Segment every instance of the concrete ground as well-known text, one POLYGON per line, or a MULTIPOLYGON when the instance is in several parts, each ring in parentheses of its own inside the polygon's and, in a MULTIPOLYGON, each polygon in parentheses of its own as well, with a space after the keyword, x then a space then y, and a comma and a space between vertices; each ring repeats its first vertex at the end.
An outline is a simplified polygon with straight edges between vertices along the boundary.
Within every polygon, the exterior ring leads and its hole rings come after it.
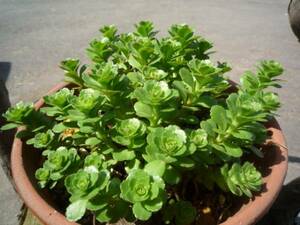
MULTIPOLYGON (((133 24, 141 20, 152 20, 164 36, 168 27, 174 23, 187 23, 194 27, 197 33, 202 35, 215 43, 216 54, 212 57, 215 61, 220 60, 229 62, 233 67, 230 77, 237 81, 243 71, 253 67, 259 59, 275 59, 282 63, 286 70, 284 77, 286 81, 279 93, 283 104, 279 114, 278 119, 285 134, 289 149, 290 158, 289 169, 286 181, 290 181, 300 174, 300 119, 299 89, 300 81, 300 45, 293 35, 289 26, 287 11, 288 1, 278 0, 233 0, 229 1, 223 0, 208 1, 202 0, 162 0, 158 1, 136 0, 127 1, 121 0, 113 0, 109 1, 97 0, 81 1, 77 0, 51 1, 23 0, 0 0, 0 63, 10 65, 9 75, 0 69, 1 79, 6 80, 6 86, 9 92, 9 100, 13 104, 21 100, 32 101, 38 98, 53 85, 62 80, 63 74, 57 65, 63 59, 67 57, 79 57, 86 63, 85 49, 92 38, 98 35, 98 27, 107 24, 116 24, 120 31, 129 31, 133 29, 133 24)), ((18 225, 16 216, 21 204, 4 174, 0 169, 0 225, 18 225)))

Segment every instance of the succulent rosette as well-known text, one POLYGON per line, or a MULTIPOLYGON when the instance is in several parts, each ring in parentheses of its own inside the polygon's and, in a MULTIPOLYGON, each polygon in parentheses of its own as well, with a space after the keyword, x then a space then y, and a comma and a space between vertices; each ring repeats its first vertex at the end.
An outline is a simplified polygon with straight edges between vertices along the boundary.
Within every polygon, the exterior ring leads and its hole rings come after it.
POLYGON ((28 103, 20 102, 15 105, 15 106, 11 108, 5 113, 3 115, 6 119, 7 121, 11 122, 20 123, 24 123, 24 120, 26 120, 27 116, 34 110, 33 105, 32 103, 28 103))
POLYGON ((201 129, 196 129, 198 130, 193 130, 190 135, 190 142, 194 144, 197 148, 202 149, 206 147, 208 143, 207 136, 208 138, 207 132, 206 134, 205 130, 201 129))
POLYGON ((34 138, 30 139, 25 143, 29 144, 34 144, 32 145, 36 148, 47 148, 51 143, 54 139, 54 133, 50 130, 49 130, 46 132, 37 133, 34 137, 34 138))
POLYGON ((98 91, 89 88, 87 89, 83 89, 78 96, 74 96, 74 97, 71 101, 72 106, 77 110, 83 113, 88 114, 95 109, 97 109, 96 107, 102 104, 103 102, 103 98, 98 91))
POLYGON ((114 136, 111 138, 118 144, 126 146, 131 149, 135 148, 139 148, 145 144, 145 137, 146 127, 144 123, 138 119, 136 118, 132 118, 130 119, 122 120, 117 123, 114 129, 114 136))
POLYGON ((151 80, 155 80, 159 81, 162 80, 168 76, 168 72, 167 74, 164 70, 158 69, 154 67, 147 67, 144 71, 144 75, 145 79, 151 80))
POLYGON ((7 130, 15 128, 20 126, 21 125, 27 125, 31 123, 32 122, 32 118, 31 118, 34 111, 34 107, 32 103, 25 103, 21 101, 22 102, 17 103, 14 107, 9 108, 3 115, 3 116, 7 121, 8 123, 1 127, 1 130, 7 130))
POLYGON ((70 200, 71 204, 67 207, 66 214, 67 218, 71 221, 76 221, 83 217, 87 209, 91 206, 90 200, 99 194, 99 192, 105 188, 109 181, 109 172, 105 170, 98 170, 92 167, 88 167, 83 170, 79 170, 75 173, 68 176, 65 180, 65 186, 67 190, 71 195, 70 200))
POLYGON ((53 150, 45 152, 44 154, 47 155, 47 159, 44 163, 42 168, 38 169, 35 174, 37 179, 38 179, 41 186, 45 186, 48 182, 51 182, 50 186, 53 187, 56 185, 57 181, 61 179, 67 175, 71 173, 78 168, 80 162, 80 158, 78 154, 77 153, 76 149, 72 148, 68 149, 65 147, 59 147, 56 151, 53 150))
POLYGON ((47 103, 49 105, 58 107, 62 109, 69 104, 69 101, 72 96, 74 91, 67 88, 62 88, 62 89, 55 93, 51 95, 46 96, 44 97, 45 103, 47 103))
POLYGON ((184 156, 189 153, 187 146, 187 137, 186 133, 177 126, 173 125, 169 125, 168 127, 162 128, 153 128, 150 133, 147 137, 147 142, 148 144, 146 148, 146 153, 143 157, 148 161, 157 160, 161 160, 170 163, 176 162, 179 158, 184 156))
POLYGON ((169 88, 168 84, 164 81, 158 81, 150 80, 145 82, 144 86, 136 89, 134 93, 135 97, 137 98, 139 102, 149 105, 160 105, 166 102, 172 98, 177 96, 177 91, 169 88))
POLYGON ((84 162, 84 166, 87 167, 92 166, 96 168, 97 169, 101 169, 103 164, 103 156, 97 153, 98 152, 95 152, 91 153, 92 154, 86 156, 84 162))
POLYGON ((143 87, 137 87, 133 93, 133 97, 139 100, 133 105, 137 115, 141 117, 147 118, 152 126, 156 126, 166 120, 175 115, 176 114, 171 114, 176 111, 177 105, 176 100, 179 96, 178 90, 170 88, 169 87, 168 83, 164 81, 148 80, 144 83, 143 87))
POLYGON ((95 171, 90 168, 83 170, 79 170, 75 173, 68 176, 65 180, 65 185, 67 189, 68 192, 72 195, 71 197, 72 201, 76 200, 78 198, 83 198, 90 199, 93 197, 101 190, 105 187, 107 183, 109 178, 109 174, 108 171, 102 170, 101 171, 95 170, 95 171))
POLYGON ((256 192, 260 190, 262 183, 262 177, 261 173, 257 170, 253 164, 248 162, 246 162, 242 165, 235 163, 229 168, 228 164, 226 164, 221 168, 221 172, 230 191, 234 193, 235 194, 240 196, 244 194, 248 196, 248 197, 252 197, 252 192, 256 192))
POLYGON ((74 91, 67 88, 62 88, 62 89, 55 93, 47 96, 44 96, 44 100, 47 105, 41 108, 41 112, 42 112, 52 117, 57 116, 56 119, 59 120, 63 120, 64 117, 58 117, 67 115, 67 111, 71 108, 70 105, 70 101, 73 97, 74 91))
POLYGON ((158 211, 162 207, 164 200, 164 188, 165 186, 163 181, 159 176, 154 177, 150 175, 146 172, 142 170, 138 169, 130 172, 128 176, 121 184, 121 198, 133 204, 133 212, 136 218, 143 220, 147 220, 151 217, 152 213, 158 211))

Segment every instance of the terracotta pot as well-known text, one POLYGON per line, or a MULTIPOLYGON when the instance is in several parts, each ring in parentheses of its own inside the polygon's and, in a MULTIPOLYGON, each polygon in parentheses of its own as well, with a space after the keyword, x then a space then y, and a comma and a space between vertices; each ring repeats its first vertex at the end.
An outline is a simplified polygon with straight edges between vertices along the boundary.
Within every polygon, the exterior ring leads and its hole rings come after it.
MULTIPOLYGON (((273 120, 266 125, 271 133, 271 138, 266 144, 264 149, 265 153, 265 158, 259 160, 255 160, 255 164, 259 167, 263 175, 265 184, 262 191, 256 195, 253 199, 241 201, 236 205, 236 210, 234 215, 221 224, 224 225, 248 225, 255 224, 269 209, 275 200, 281 189, 287 170, 287 152, 286 145, 283 134, 276 120, 273 120)), ((51 197, 47 194, 46 190, 42 190, 38 188, 34 177, 34 173, 37 168, 37 163, 40 157, 39 151, 34 151, 27 149, 20 139, 15 138, 12 149, 11 158, 11 163, 12 173, 17 190, 27 206, 45 225, 74 225, 78 224, 67 221, 64 215, 58 211, 57 206, 51 201, 51 197)), ((61 83, 50 90, 47 94, 53 93, 66 86, 66 83, 61 83)), ((41 99, 34 104, 37 109, 41 107, 44 103, 43 99, 41 99)))

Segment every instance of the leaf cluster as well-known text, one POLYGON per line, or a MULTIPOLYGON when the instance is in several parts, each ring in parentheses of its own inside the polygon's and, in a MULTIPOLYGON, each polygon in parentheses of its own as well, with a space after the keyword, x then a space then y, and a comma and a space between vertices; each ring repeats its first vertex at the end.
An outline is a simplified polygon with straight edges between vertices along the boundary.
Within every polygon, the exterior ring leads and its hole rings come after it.
POLYGON ((186 24, 171 25, 168 36, 158 39, 152 23, 148 21, 143 21, 135 25, 135 30, 131 33, 118 34, 115 26, 105 26, 100 29, 102 37, 91 42, 87 50, 88 55, 92 62, 90 65, 81 65, 79 59, 65 59, 60 66, 65 71, 65 80, 76 85, 75 88, 64 88, 54 93, 44 97, 45 105, 39 110, 35 110, 33 105, 21 102, 7 111, 4 116, 9 122, 0 129, 6 130, 25 125, 25 130, 19 132, 17 136, 23 138, 44 156, 43 166, 36 171, 36 178, 42 188, 61 188, 68 194, 70 203, 66 210, 66 216, 71 221, 79 221, 87 212, 92 212, 99 222, 117 222, 121 217, 129 221, 140 220, 149 220, 154 213, 161 213, 166 224, 172 223, 183 225, 191 223, 198 214, 192 203, 179 189, 192 182, 196 188, 204 186, 209 189, 220 188, 224 191, 239 196, 245 195, 251 197, 253 193, 259 191, 263 183, 262 176, 256 167, 245 159, 247 155, 254 154, 262 158, 261 145, 268 136, 264 125, 274 114, 280 105, 277 94, 269 91, 268 87, 279 87, 278 76, 284 71, 278 62, 272 61, 262 61, 255 72, 245 72, 234 94, 228 89, 232 86, 224 74, 231 69, 226 63, 214 63, 209 59, 212 43, 200 36, 194 34, 193 30, 186 24))

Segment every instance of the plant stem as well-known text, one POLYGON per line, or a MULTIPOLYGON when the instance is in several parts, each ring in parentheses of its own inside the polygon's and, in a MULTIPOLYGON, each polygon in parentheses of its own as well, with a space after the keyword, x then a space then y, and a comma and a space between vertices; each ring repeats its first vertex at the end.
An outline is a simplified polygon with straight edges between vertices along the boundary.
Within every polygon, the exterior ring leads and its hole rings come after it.
POLYGON ((93 225, 96 225, 96 218, 94 213, 93 216, 93 225))

